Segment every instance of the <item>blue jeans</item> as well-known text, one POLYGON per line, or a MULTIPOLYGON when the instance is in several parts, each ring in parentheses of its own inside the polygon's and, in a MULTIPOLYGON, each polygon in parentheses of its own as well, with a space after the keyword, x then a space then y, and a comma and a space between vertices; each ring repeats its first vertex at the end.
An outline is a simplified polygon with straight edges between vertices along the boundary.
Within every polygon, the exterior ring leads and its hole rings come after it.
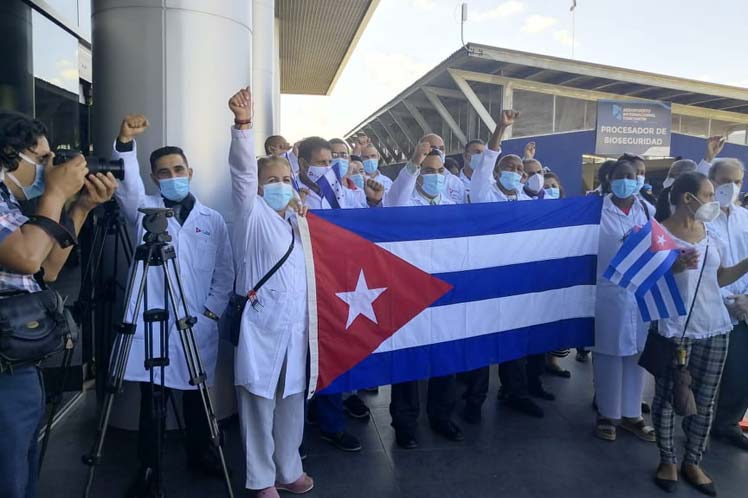
POLYGON ((345 430, 346 422, 342 399, 342 394, 333 394, 329 395, 315 395, 315 405, 317 418, 320 430, 325 433, 332 434, 336 434, 345 430))
POLYGON ((32 498, 36 495, 38 475, 38 449, 37 444, 38 430, 45 408, 44 395, 37 367, 24 367, 14 370, 13 374, 7 373, 0 374, 0 427, 2 431, 0 438, 0 496, 4 498, 32 498))

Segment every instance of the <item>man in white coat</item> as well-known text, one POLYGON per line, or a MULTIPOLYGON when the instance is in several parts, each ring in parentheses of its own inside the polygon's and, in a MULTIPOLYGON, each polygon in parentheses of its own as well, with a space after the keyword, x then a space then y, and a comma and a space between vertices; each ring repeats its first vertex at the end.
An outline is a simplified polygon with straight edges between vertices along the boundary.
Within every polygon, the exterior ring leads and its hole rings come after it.
MULTIPOLYGON (((197 317, 197 323, 192 327, 209 386, 214 378, 218 346, 217 320, 226 307, 234 277, 231 248, 224 218, 217 212, 201 204, 190 191, 190 183, 193 173, 183 152, 178 147, 162 147, 150 155, 152 181, 159 186, 160 195, 147 196, 140 173, 134 138, 146 130, 149 121, 142 115, 130 115, 123 120, 118 138, 115 143, 113 156, 124 161, 125 177, 115 195, 125 219, 136 232, 138 244, 143 238, 142 216, 138 208, 172 208, 176 214, 168 219, 168 233, 172 238, 190 315, 197 317)), ((168 365, 164 372, 166 391, 163 395, 165 401, 171 390, 182 390, 183 414, 187 436, 187 453, 190 467, 221 479, 223 475, 217 454, 212 451, 209 428, 199 391, 191 383, 184 353, 170 306, 164 302, 164 286, 162 268, 150 268, 146 288, 148 309, 163 308, 169 311, 168 365)), ((145 345, 144 325, 141 305, 141 316, 131 317, 137 325, 124 379, 140 383, 141 395, 139 445, 140 469, 128 496, 148 496, 155 460, 157 423, 165 424, 163 417, 159 423, 151 416, 154 399, 149 384, 150 374, 144 367, 145 345)), ((128 305, 128 314, 134 313, 136 295, 128 305)), ((154 339, 154 357, 160 354, 157 335, 154 339)), ((156 369, 156 382, 160 383, 160 374, 156 369)))
POLYGON ((370 143, 363 147, 361 158, 363 162, 365 172, 368 178, 372 179, 383 185, 385 193, 389 191, 392 185, 392 180, 379 170, 380 154, 373 144, 370 143))

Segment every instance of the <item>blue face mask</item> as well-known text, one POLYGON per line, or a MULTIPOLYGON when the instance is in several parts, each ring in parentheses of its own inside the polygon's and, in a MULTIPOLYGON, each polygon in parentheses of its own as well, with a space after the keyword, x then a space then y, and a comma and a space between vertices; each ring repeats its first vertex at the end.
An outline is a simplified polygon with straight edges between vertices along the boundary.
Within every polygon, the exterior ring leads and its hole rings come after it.
POLYGON ((617 198, 622 199, 626 199, 630 197, 640 190, 639 184, 637 180, 623 178, 625 179, 618 179, 612 180, 611 185, 611 189, 613 193, 617 198))
POLYGON ((367 159, 363 161, 364 171, 369 175, 373 174, 377 171, 378 167, 378 160, 376 159, 367 159))
POLYGON ((285 209, 293 197, 293 187, 289 184, 279 182, 277 183, 271 183, 263 185, 263 198, 266 202, 273 210, 278 211, 285 209))
POLYGON ((545 198, 550 199, 559 199, 560 195, 560 191, 559 188, 551 187, 545 189, 545 198))
POLYGON ((423 180, 422 187, 423 191, 430 196, 435 197, 443 193, 445 189, 446 185, 446 177, 441 174, 425 174, 421 176, 423 180))
POLYGON ((22 191, 27 201, 41 196, 45 190, 44 165, 36 163, 29 157, 22 153, 19 153, 19 157, 28 162, 34 164, 36 169, 34 181, 28 186, 23 186, 13 173, 8 173, 8 176, 14 184, 15 183, 22 191))
POLYGON ((518 190, 521 184, 522 175, 518 173, 510 171, 502 171, 499 180, 501 184, 505 189, 509 191, 513 191, 518 190))
POLYGON ((159 180, 159 186, 162 196, 167 199, 176 202, 182 201, 185 197, 186 198, 190 191, 190 181, 189 177, 177 177, 173 178, 159 180))
POLYGON ((348 171, 349 167, 349 160, 341 158, 337 158, 333 160, 333 165, 336 169, 341 178, 345 177, 348 171))
POLYGON ((354 183, 357 188, 363 190, 364 188, 364 178, 362 174, 356 174, 349 177, 353 183, 354 183))
POLYGON ((474 170, 476 170, 479 166, 481 162, 482 156, 482 154, 472 154, 470 158, 470 168, 474 170))

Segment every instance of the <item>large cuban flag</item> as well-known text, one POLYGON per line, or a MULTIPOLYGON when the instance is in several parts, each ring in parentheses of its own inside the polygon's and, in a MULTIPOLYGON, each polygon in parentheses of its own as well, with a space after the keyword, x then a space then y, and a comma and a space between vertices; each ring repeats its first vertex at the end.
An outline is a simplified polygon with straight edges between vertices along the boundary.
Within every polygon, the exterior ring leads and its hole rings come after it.
POLYGON ((310 320, 311 393, 321 390, 332 393, 450 374, 565 347, 593 344, 597 250, 602 197, 584 197, 564 200, 419 207, 317 211, 309 214, 301 229, 307 258, 310 320))

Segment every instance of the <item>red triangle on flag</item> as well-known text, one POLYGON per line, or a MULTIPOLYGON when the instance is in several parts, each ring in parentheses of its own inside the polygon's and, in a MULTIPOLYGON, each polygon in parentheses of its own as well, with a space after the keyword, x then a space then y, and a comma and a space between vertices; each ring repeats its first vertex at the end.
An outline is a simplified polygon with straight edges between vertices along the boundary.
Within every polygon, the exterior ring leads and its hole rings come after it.
POLYGON ((318 332, 318 391, 323 389, 372 353, 379 345, 452 288, 450 284, 436 278, 362 237, 310 213, 307 217, 315 270, 318 332))
POLYGON ((650 250, 653 252, 678 249, 678 246, 670 235, 655 219, 651 219, 651 245, 650 250))

